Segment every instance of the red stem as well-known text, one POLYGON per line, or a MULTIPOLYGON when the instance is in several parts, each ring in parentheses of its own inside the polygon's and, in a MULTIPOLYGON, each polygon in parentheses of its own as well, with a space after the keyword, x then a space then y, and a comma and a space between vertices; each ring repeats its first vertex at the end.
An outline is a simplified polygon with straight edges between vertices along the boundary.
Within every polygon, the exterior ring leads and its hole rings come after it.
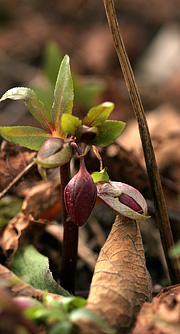
POLYGON ((77 261, 78 236, 78 226, 73 223, 69 218, 66 209, 64 201, 64 189, 69 181, 71 177, 70 176, 70 163, 61 166, 60 169, 61 191, 62 213, 62 217, 64 230, 62 249, 62 258, 60 278, 60 282, 62 287, 70 292, 74 294, 75 290, 75 281, 77 261))

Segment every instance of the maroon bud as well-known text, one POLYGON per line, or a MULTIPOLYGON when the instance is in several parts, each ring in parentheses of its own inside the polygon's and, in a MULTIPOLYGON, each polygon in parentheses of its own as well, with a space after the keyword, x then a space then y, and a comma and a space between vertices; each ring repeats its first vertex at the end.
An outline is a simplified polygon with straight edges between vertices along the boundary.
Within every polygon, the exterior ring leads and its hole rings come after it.
POLYGON ((84 158, 81 158, 80 165, 80 169, 78 173, 71 179, 65 188, 64 192, 64 196, 66 208, 69 215, 72 220, 75 224, 79 226, 83 226, 86 222, 91 213, 94 206, 96 200, 97 192, 96 186, 91 176, 87 171, 86 166, 85 168, 84 158))
POLYGON ((84 125, 81 126, 77 129, 75 134, 79 142, 80 141, 85 143, 89 143, 95 139, 99 132, 99 131, 97 127, 91 127, 84 125))
POLYGON ((118 197, 120 202, 133 210, 141 214, 143 214, 143 211, 141 207, 133 198, 128 195, 124 193, 123 193, 118 197))

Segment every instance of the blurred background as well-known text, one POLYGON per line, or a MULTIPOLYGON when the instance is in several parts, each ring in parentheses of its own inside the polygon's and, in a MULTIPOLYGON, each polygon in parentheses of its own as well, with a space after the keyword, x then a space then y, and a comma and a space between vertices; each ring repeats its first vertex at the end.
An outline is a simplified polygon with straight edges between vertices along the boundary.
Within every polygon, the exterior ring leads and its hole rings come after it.
MULTIPOLYGON (((108 26, 104 8, 103 1, 89 0, 0 0, 0 95, 10 88, 17 86, 26 86, 34 89, 41 100, 51 109, 54 85, 62 57, 67 53, 70 57, 73 76, 75 93, 74 114, 83 117, 91 107, 104 101, 111 101, 115 103, 115 108, 111 115, 112 119, 124 121, 127 125, 121 136, 117 139, 116 144, 102 151, 103 158, 109 169, 111 179, 128 183, 140 190, 147 200, 151 217, 151 222, 141 226, 150 269, 154 282, 163 282, 164 277, 164 262, 154 219, 154 211, 146 173, 143 155, 137 127, 132 108, 108 26)), ((179 241, 180 229, 180 88, 180 0, 150 0, 117 0, 115 3, 121 32, 131 64, 133 68, 143 103, 145 109, 164 189, 175 241, 179 241)), ((22 102, 13 102, 8 100, 0 103, 0 125, 37 125, 22 102)), ((98 164, 93 165, 91 160, 86 160, 90 169, 98 168, 98 164)))
MULTIPOLYGON (((4 93, 9 88, 22 85, 30 86, 37 89, 42 99, 46 99, 50 106, 49 96, 46 94, 50 86, 55 80, 61 58, 66 54, 70 55, 72 68, 75 77, 76 99, 74 112, 85 113, 88 108, 94 104, 106 100, 112 100, 115 104, 114 119, 120 119, 126 121, 133 117, 132 110, 108 26, 102 1, 88 0, 68 0, 64 1, 36 0, 0 0, 0 94, 4 93)), ((167 103, 178 109, 180 104, 179 90, 180 82, 180 64, 179 60, 180 46, 180 0, 162 0, 158 1, 152 0, 148 3, 143 0, 126 1, 119 0, 115 3, 121 31, 130 61, 134 70, 145 109, 148 111, 167 103)), ((11 114, 9 119, 10 104, 5 102, 1 104, 0 121, 1 125, 17 122, 17 118, 23 118, 24 112, 22 104, 18 104, 17 110, 11 114)))

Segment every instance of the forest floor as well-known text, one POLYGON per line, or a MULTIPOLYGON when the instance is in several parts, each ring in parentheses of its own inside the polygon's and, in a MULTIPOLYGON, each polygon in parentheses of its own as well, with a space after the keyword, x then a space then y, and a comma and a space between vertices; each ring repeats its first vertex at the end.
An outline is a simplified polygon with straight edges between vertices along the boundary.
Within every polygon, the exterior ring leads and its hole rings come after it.
MULTIPOLYGON (((0 95, 10 88, 18 86, 30 87, 36 90, 42 100, 50 104, 52 97, 52 85, 62 58, 67 53, 70 57, 75 86, 75 101, 73 114, 82 118, 91 107, 105 101, 112 101, 116 106, 110 118, 126 122, 125 130, 114 144, 100 150, 104 165, 108 170, 111 180, 127 183, 139 190, 147 201, 150 218, 140 223, 140 228, 144 245, 147 268, 151 276, 153 284, 153 296, 157 295, 163 288, 170 285, 155 216, 153 201, 151 193, 138 129, 106 19, 103 2, 75 0, 57 1, 35 1, 9 0, 0 4, 0 95)), ((180 10, 179 1, 166 0, 145 2, 141 0, 127 1, 115 1, 121 31, 130 61, 133 68, 145 110, 162 183, 174 240, 178 242, 180 238, 180 70, 180 10)), ((11 270, 11 261, 18 248, 30 244, 35 246, 38 251, 49 258, 50 268, 55 279, 59 281, 60 263, 59 257, 62 242, 61 217, 58 177, 56 172, 51 174, 48 182, 42 181, 35 166, 23 175, 14 186, 8 187, 33 159, 35 153, 13 144, 8 144, 1 140, 0 165, 0 192, 7 190, 0 200, 1 252, 1 264, 11 270), (26 217, 20 216, 26 211, 26 217)), ((87 224, 80 231, 80 240, 76 286, 76 295, 87 297, 98 255, 111 229, 115 216, 98 200, 87 224)), ((146 305, 133 333, 166 333, 178 333, 180 326, 178 317, 180 289, 172 290, 178 307, 162 309, 161 297, 167 298, 168 287, 150 309, 146 305), (149 321, 147 314, 154 316, 154 309, 160 309, 159 314, 171 322, 171 326, 164 325, 145 331, 141 321, 149 321)), ((37 125, 22 103, 9 101, 0 104, 0 125, 37 125)), ((90 173, 99 170, 99 162, 93 154, 88 154, 86 158, 87 169, 90 173)), ((172 306, 172 300, 168 299, 165 303, 172 306)))

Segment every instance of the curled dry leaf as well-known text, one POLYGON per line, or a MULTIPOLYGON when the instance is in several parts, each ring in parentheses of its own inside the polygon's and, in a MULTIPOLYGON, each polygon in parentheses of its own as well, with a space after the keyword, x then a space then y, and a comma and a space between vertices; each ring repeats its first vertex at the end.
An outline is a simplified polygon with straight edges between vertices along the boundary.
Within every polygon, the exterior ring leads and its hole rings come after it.
POLYGON ((180 320, 179 316, 180 312, 180 284, 177 285, 168 287, 164 289, 159 293, 157 297, 154 298, 151 304, 147 303, 144 304, 137 318, 136 324, 131 333, 132 334, 180 334, 180 320))
POLYGON ((49 218, 52 219, 58 215, 61 207, 60 198, 60 193, 59 182, 46 182, 42 181, 30 189, 23 202, 22 211, 17 214, 13 219, 9 221, 8 225, 3 228, 0 233, 0 246, 1 252, 6 259, 11 259, 15 253, 17 249, 19 244, 19 240, 23 232, 28 229, 44 229, 48 223, 47 219, 49 218), (46 218, 46 220, 43 219, 46 218))
POLYGON ((11 261, 18 248, 19 244, 19 240, 23 233, 27 230, 33 230, 35 235, 35 231, 40 230, 44 230, 46 226, 49 222, 47 220, 39 219, 35 220, 31 213, 22 210, 21 212, 16 215, 13 219, 9 221, 8 225, 3 229, 1 230, 0 235, 0 255, 4 258, 4 262, 9 261, 7 262, 11 261))
MULTIPOLYGON (((150 276, 146 268, 144 253, 140 231, 136 221, 125 217, 117 216, 107 240, 101 250, 95 269, 91 285, 87 304, 87 308, 92 310, 94 312, 111 328, 115 329, 119 333, 128 333, 133 324, 142 304, 151 299, 151 292, 152 288, 150 276)), ((80 333, 86 334, 87 333, 100 334, 99 329, 95 329, 92 324, 85 322, 83 324, 79 324, 80 329, 80 333)))
POLYGON ((6 259, 7 258, 12 257, 15 253, 18 247, 19 239, 23 230, 26 229, 32 217, 30 214, 25 214, 21 212, 13 218, 5 228, 1 230, 0 237, 0 245, 1 251, 4 255, 6 259))

